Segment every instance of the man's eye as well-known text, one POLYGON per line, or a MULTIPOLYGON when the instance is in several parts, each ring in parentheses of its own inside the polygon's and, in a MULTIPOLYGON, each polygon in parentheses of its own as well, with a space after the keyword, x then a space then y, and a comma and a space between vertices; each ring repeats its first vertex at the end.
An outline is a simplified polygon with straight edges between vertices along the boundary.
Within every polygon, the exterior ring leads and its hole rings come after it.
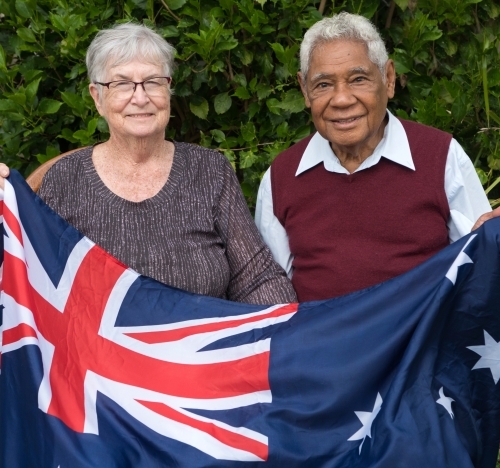
POLYGON ((362 76, 357 76, 359 77, 355 77, 352 81, 355 83, 359 83, 363 82, 367 80, 366 77, 362 76))

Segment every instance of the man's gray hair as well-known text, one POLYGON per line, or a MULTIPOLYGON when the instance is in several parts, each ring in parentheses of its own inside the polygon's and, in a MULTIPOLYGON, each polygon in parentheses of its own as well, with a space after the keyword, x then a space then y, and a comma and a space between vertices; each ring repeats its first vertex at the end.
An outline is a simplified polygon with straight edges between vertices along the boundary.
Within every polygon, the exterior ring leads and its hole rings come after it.
POLYGON ((315 49, 322 44, 335 40, 345 40, 363 42, 366 46, 369 59, 378 67, 385 82, 385 65, 388 59, 387 51, 384 43, 379 33, 373 24, 363 16, 343 12, 330 18, 326 18, 316 23, 305 33, 300 50, 300 64, 302 76, 306 77, 308 72, 311 57, 315 49))
POLYGON ((164 76, 171 76, 174 69, 174 63, 175 49, 158 34, 146 26, 132 23, 126 23, 113 26, 112 28, 99 31, 88 48, 86 56, 86 63, 90 82, 106 81, 106 73, 109 68, 138 59, 150 63, 157 64, 162 67, 164 76))

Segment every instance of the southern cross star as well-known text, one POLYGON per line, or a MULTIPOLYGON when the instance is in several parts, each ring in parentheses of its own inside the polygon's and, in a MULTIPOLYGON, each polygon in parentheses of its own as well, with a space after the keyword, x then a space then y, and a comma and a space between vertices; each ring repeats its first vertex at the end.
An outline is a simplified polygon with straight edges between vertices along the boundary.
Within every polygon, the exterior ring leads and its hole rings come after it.
POLYGON ((436 402, 444 407, 451 417, 452 419, 454 418, 454 414, 451 407, 451 403, 455 401, 455 400, 451 398, 444 395, 444 390, 442 386, 439 391, 440 398, 436 401, 436 402))
POLYGON ((472 235, 462 249, 456 258, 445 276, 451 281, 453 285, 455 285, 458 273, 458 269, 459 267, 468 263, 474 263, 471 259, 464 251, 470 243, 477 235, 472 235))
POLYGON ((359 453, 361 453, 362 446, 367 436, 371 438, 371 427, 374 420, 378 414, 381 408, 383 400, 379 392, 378 394, 372 412, 356 411, 354 412, 364 426, 348 439, 348 441, 362 440, 362 441, 359 447, 359 453))
POLYGON ((472 369, 473 370, 483 368, 490 368, 495 384, 500 380, 500 342, 497 343, 484 329, 484 339, 485 343, 484 345, 472 346, 466 347, 469 349, 482 356, 472 369))

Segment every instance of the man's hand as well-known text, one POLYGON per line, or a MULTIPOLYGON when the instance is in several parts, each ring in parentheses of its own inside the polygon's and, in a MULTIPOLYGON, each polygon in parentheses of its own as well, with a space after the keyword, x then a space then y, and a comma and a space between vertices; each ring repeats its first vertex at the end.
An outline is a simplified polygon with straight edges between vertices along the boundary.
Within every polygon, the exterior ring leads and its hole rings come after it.
POLYGON ((10 173, 9 169, 5 164, 1 163, 0 164, 0 189, 3 189, 4 187, 4 178, 8 177, 10 173))
POLYGON ((481 226, 482 224, 490 219, 500 216, 500 207, 492 211, 484 214, 481 216, 479 218, 474 225, 471 230, 471 231, 475 230, 481 226))

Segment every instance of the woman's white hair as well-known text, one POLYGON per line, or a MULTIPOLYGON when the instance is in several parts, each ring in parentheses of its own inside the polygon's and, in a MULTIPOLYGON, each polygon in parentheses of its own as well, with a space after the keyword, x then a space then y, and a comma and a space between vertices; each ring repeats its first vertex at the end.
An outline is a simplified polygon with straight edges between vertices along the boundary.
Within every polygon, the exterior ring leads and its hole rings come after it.
POLYGON ((379 33, 373 24, 363 16, 343 12, 330 18, 326 18, 316 23, 305 33, 300 50, 300 64, 302 76, 306 77, 308 72, 311 57, 315 49, 322 44, 335 40, 346 40, 362 42, 366 45, 369 59, 378 67, 385 82, 385 65, 388 59, 388 55, 383 41, 379 33))
POLYGON ((106 73, 109 68, 137 59, 162 66, 164 76, 171 76, 174 69, 174 63, 175 49, 158 34, 146 26, 132 23, 126 23, 113 26, 112 28, 99 31, 88 48, 86 56, 86 62, 89 78, 92 83, 106 80, 106 73))

